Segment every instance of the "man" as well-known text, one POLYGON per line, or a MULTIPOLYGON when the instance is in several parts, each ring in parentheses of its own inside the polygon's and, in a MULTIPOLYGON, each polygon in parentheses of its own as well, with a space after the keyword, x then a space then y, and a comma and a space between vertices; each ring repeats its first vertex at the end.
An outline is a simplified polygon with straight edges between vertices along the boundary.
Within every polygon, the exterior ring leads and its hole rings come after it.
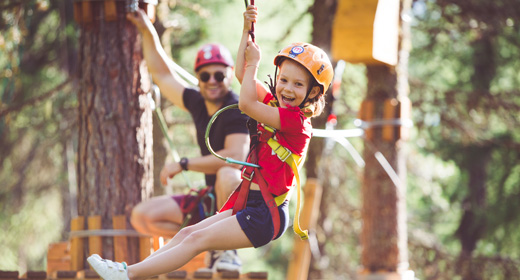
MULTIPOLYGON (((168 64, 172 62, 165 53, 158 36, 152 24, 144 12, 140 10, 136 13, 128 14, 127 18, 137 27, 142 36, 143 52, 146 63, 154 81, 161 90, 162 94, 176 106, 190 113, 195 123, 197 134, 197 140, 203 156, 191 158, 182 158, 180 162, 176 162, 165 164, 160 173, 161 184, 166 185, 167 178, 171 178, 183 170, 201 172, 205 174, 207 186, 214 186, 217 210, 224 204, 228 197, 240 182, 240 166, 228 164, 209 153, 204 140, 205 131, 210 118, 221 108, 238 102, 238 96, 229 89, 233 75, 233 60, 228 50, 219 44, 209 44, 204 46, 198 51, 195 63, 195 70, 199 83, 199 89, 190 88, 168 64)), ((185 204, 187 196, 183 195, 165 195, 152 198, 137 205, 133 210, 131 218, 131 223, 137 231, 155 236, 171 237, 179 231, 185 219, 181 206, 185 204)), ((249 147, 249 139, 246 124, 247 117, 236 110, 227 110, 219 116, 213 125, 209 136, 212 149, 222 156, 245 161, 249 147)), ((209 268, 216 270, 239 270, 241 265, 235 251, 224 251, 222 252, 210 252, 211 259, 208 263, 209 268)), ((200 216, 199 211, 195 211, 188 224, 193 224, 205 218, 200 216)))

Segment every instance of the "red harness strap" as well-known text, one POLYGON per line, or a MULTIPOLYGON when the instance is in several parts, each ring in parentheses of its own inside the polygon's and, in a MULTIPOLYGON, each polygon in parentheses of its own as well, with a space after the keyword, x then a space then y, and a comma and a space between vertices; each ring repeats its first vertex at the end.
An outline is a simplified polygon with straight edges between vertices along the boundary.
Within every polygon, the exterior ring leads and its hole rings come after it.
MULTIPOLYGON (((262 196, 270 211, 273 223, 274 231, 272 239, 273 239, 279 234, 280 228, 280 216, 277 203, 276 203, 273 195, 269 192, 267 183, 261 173, 261 169, 247 166, 242 171, 242 181, 238 188, 237 198, 233 207, 233 214, 235 214, 246 207, 250 186, 253 177, 257 178, 257 180, 262 196)), ((272 132, 263 129, 259 129, 260 138, 258 139, 262 142, 265 142, 272 137, 272 132)), ((251 152, 247 162, 258 163, 257 154, 258 145, 256 145, 251 152)))
POLYGON ((273 239, 279 234, 280 228, 280 216, 278 206, 275 201, 274 197, 268 190, 267 183, 261 173, 260 168, 246 167, 241 174, 243 179, 239 187, 238 194, 237 198, 233 207, 233 214, 235 214, 246 207, 251 181, 254 175, 258 180, 258 184, 264 200, 270 211, 272 219, 273 225, 274 230, 272 238, 273 239))

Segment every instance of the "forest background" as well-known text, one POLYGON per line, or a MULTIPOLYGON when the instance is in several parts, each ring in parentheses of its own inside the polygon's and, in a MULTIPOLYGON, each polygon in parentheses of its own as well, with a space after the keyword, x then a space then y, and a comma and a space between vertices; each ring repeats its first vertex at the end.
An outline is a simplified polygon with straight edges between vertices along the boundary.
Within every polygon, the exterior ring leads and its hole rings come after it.
MULTIPOLYGON (((406 143, 408 176, 407 189, 409 256, 411 268, 419 279, 460 279, 461 264, 468 265, 483 279, 520 279, 520 134, 518 130, 520 118, 520 5, 515 0, 416 0, 411 14, 404 15, 410 19, 413 45, 409 60, 409 79, 413 118, 412 138, 406 143)), ((75 215, 75 158, 77 139, 77 100, 75 79, 79 30, 72 19, 72 1, 22 0, 3 0, 0 6, 0 270, 44 270, 48 244, 68 238, 71 217, 75 215)), ((326 176, 325 190, 316 233, 318 244, 310 269, 310 278, 337 279, 353 279, 360 267, 361 198, 360 193, 362 170, 342 146, 334 145, 320 164, 320 176, 326 176)), ((241 34, 243 1, 219 0, 159 0, 157 27, 167 52, 180 65, 192 73, 196 48, 207 42, 219 42, 235 51, 241 34)), ((302 0, 258 1, 260 15, 255 34, 264 56, 259 74, 262 79, 275 72, 271 59, 280 48, 293 41, 311 41, 313 20, 310 10, 322 1, 302 0)), ((336 98, 333 109, 338 117, 337 129, 351 129, 366 91, 365 65, 348 63, 342 79, 341 92, 336 98)), ((282 239, 260 249, 241 251, 245 271, 267 270, 273 279, 282 279, 286 272, 292 249, 292 235, 287 233, 282 239)), ((179 153, 188 157, 198 154, 189 115, 164 102, 162 106, 179 153)), ((155 129, 155 172, 169 159, 159 129, 155 129)), ((187 189, 182 178, 175 178, 168 187, 176 191, 187 189)), ((349 139, 361 154, 363 139, 349 139)), ((190 173, 190 180, 201 182, 202 176, 190 173)), ((156 180, 155 195, 165 191, 156 180)), ((238 91, 238 81, 232 87, 238 91)))

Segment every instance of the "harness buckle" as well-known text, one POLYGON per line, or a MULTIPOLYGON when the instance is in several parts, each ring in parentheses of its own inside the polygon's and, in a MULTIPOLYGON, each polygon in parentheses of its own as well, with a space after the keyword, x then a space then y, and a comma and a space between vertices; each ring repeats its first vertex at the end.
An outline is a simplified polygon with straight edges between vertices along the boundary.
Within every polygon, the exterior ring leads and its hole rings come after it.
POLYGON ((254 175, 254 170, 249 174, 246 173, 246 169, 245 167, 242 171, 242 175, 241 173, 242 178, 247 180, 251 182, 252 179, 254 175))
POLYGON ((292 154, 292 152, 287 148, 281 145, 279 145, 274 151, 277 155, 277 156, 282 162, 286 162, 286 161, 292 154), (286 151, 282 151, 278 152, 278 151, 281 147, 282 148, 286 151))
POLYGON ((266 202, 266 206, 267 204, 268 208, 273 208, 277 207, 277 205, 275 199, 271 199, 267 201, 266 202))

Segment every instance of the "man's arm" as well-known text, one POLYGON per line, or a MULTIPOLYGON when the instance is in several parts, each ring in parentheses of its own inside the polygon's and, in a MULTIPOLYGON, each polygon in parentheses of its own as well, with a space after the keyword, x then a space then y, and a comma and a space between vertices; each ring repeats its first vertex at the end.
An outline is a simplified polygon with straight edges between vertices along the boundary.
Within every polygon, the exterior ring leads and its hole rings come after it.
MULTIPOLYGON (((245 161, 249 150, 249 135, 245 133, 234 133, 226 136, 224 146, 224 148, 215 152, 224 157, 229 157, 238 160, 245 161)), ((201 172, 205 174, 215 174, 222 166, 231 166, 238 169, 242 166, 235 164, 230 164, 212 155, 189 158, 187 168, 191 171, 201 172)), ((171 178, 182 171, 180 164, 176 162, 173 162, 165 165, 161 171, 160 178, 162 184, 166 186, 167 178, 171 178)))
MULTIPOLYGON (((225 158, 229 157, 236 160, 245 161, 249 150, 249 135, 244 133, 234 133, 226 136, 223 149, 215 152, 225 158)), ((238 169, 241 165, 227 163, 213 155, 208 155, 199 157, 190 158, 188 164, 188 170, 201 172, 207 174, 215 174, 217 170, 224 166, 231 166, 238 169)))
POLYGON ((154 81, 159 87, 163 96, 164 96, 175 105, 180 108, 186 110, 182 98, 184 90, 188 85, 169 65, 173 62, 166 54, 162 46, 158 35, 153 25, 144 11, 138 10, 136 13, 127 13, 127 19, 134 24, 142 35, 142 42, 144 58, 154 81))

